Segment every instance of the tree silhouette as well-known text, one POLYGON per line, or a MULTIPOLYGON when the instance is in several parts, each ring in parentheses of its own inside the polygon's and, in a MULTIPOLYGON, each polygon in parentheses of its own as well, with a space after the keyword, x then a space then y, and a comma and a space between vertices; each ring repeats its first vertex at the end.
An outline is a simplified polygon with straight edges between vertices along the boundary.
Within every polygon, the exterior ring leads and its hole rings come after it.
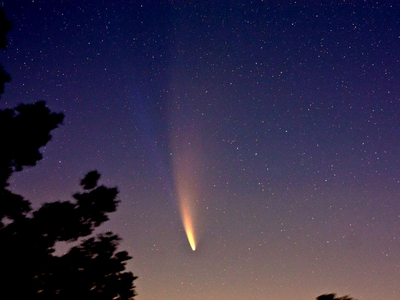
POLYGON ((325 294, 323 295, 322 295, 316 298, 318 300, 358 300, 353 298, 352 298, 348 296, 338 297, 336 297, 336 294, 325 294))
MULTIPOLYGON (((51 112, 46 106, 45 102, 41 101, 33 104, 22 104, 13 109, 0 110, 0 138, 2 145, 0 161, 0 293, 3 299, 25 299, 54 300, 81 299, 108 300, 112 299, 131 300, 136 295, 133 283, 136 278, 131 272, 125 272, 125 263, 131 258, 126 251, 116 252, 120 237, 110 232, 90 238, 94 230, 108 219, 108 215, 116 210, 118 203, 118 189, 99 185, 100 174, 96 171, 89 172, 80 182, 82 190, 74 194, 71 201, 59 201, 45 204, 36 211, 32 211, 29 200, 8 190, 8 180, 13 173, 21 171, 25 168, 34 166, 43 157, 39 149, 51 141, 51 132, 61 124, 64 118, 63 114, 51 112), (57 242, 77 242, 66 254, 61 256, 54 255, 57 242), (89 236, 87 240, 81 239, 89 236)), ((5 35, 11 28, 11 24, 5 17, 4 11, 0 9, 0 48, 6 49, 5 35)), ((0 94, 4 93, 4 84, 10 80, 10 76, 0 67, 0 94)))
MULTIPOLYGON (((0 9, 0 49, 6 49, 7 45, 7 43, 6 34, 10 31, 12 27, 11 22, 7 19, 6 19, 4 10, 0 9)), ((11 79, 9 74, 4 70, 2 66, 0 66, 0 95, 4 93, 4 85, 5 83, 10 81, 11 79)))

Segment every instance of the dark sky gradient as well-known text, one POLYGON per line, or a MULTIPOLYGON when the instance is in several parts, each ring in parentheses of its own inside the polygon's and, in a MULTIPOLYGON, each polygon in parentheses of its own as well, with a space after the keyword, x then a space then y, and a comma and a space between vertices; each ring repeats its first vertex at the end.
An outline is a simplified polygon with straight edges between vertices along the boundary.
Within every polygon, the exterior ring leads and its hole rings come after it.
POLYGON ((45 158, 37 166, 12 177, 12 188, 27 196, 37 208, 43 202, 69 198, 78 188, 78 182, 88 170, 97 169, 103 174, 103 183, 120 186, 122 204, 102 230, 114 230, 124 239, 122 246, 135 256, 128 266, 139 278, 137 285, 140 300, 225 300, 240 299, 263 300, 310 300, 323 293, 349 294, 361 300, 398 300, 400 293, 400 56, 400 1, 175 1, 163 2, 149 1, 8 0, 0 2, 15 27, 9 34, 9 49, 0 56, 1 62, 12 76, 1 102, 2 108, 45 99, 51 109, 66 113, 65 125, 55 132, 53 140, 43 151, 45 158), (195 233, 198 249, 191 252, 179 213, 179 186, 188 182, 190 198, 195 204, 195 233))

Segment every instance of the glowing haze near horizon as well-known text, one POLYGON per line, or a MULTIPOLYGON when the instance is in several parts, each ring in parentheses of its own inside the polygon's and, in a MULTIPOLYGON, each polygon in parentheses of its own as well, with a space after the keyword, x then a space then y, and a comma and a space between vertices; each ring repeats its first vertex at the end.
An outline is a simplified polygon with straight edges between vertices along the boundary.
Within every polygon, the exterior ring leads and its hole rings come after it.
POLYGON ((43 151, 45 159, 36 166, 13 177, 12 189, 30 198, 36 208, 43 202, 69 198, 78 188, 78 180, 90 169, 99 169, 104 184, 118 186, 122 203, 102 230, 113 230, 123 238, 122 248, 128 250, 133 258, 126 267, 140 277, 137 282, 138 300, 236 300, 311 300, 324 293, 348 294, 360 300, 398 300, 400 293, 400 128, 400 46, 399 1, 136 1, 76 1, 12 0, 0 2, 15 27, 9 34, 9 49, 0 55, 0 61, 13 77, 0 103, 2 108, 45 99, 50 109, 66 113, 66 123, 54 133, 54 138, 43 151))

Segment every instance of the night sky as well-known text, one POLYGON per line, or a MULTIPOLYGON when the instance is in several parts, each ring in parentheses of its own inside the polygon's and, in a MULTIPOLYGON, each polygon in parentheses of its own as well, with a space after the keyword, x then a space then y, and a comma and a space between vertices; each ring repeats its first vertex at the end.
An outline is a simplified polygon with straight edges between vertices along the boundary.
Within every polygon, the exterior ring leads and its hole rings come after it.
MULTIPOLYGON (((66 113, 65 124, 54 132, 53 140, 43 149, 44 159, 35 167, 13 175, 11 188, 31 200, 36 209, 43 202, 69 199, 79 188, 79 181, 87 171, 98 169, 106 186, 119 186, 122 203, 100 231, 112 230, 124 238, 121 247, 134 256, 126 268, 137 276, 137 300, 239 300, 311 300, 324 293, 348 294, 361 300, 398 300, 400 293, 400 65, 400 1, 310 1, 191 1, 31 0, 7 0, 0 3, 14 27, 8 35, 9 48, 0 54, 0 61, 12 76, 0 103, 1 108, 45 100, 53 111, 66 113), (184 225, 196 244, 196 251, 192 251, 184 225)), ((59 252, 67 251, 65 245, 59 245, 59 252)))

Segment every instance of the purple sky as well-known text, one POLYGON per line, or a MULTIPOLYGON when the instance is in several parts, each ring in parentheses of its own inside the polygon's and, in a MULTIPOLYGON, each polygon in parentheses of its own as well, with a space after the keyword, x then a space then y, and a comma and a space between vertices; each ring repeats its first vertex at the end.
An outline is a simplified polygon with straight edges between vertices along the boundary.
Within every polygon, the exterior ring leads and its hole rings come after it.
POLYGON ((12 177, 12 188, 30 199, 36 208, 43 202, 69 198, 78 188, 78 182, 88 170, 97 169, 103 176, 103 184, 119 186, 122 203, 101 230, 112 230, 123 238, 122 246, 134 257, 126 267, 138 276, 137 284, 138 300, 289 300, 311 300, 324 293, 348 294, 360 300, 398 300, 400 293, 400 62, 400 1, 149 1, 8 0, 0 2, 15 27, 8 35, 9 49, 0 54, 1 62, 12 77, 2 98, 1 108, 45 99, 52 110, 65 112, 65 124, 54 132, 54 138, 43 151, 44 159, 34 168, 22 172, 12 177), (182 223, 179 206, 183 193, 195 207, 193 211, 196 251, 191 250, 182 223))

